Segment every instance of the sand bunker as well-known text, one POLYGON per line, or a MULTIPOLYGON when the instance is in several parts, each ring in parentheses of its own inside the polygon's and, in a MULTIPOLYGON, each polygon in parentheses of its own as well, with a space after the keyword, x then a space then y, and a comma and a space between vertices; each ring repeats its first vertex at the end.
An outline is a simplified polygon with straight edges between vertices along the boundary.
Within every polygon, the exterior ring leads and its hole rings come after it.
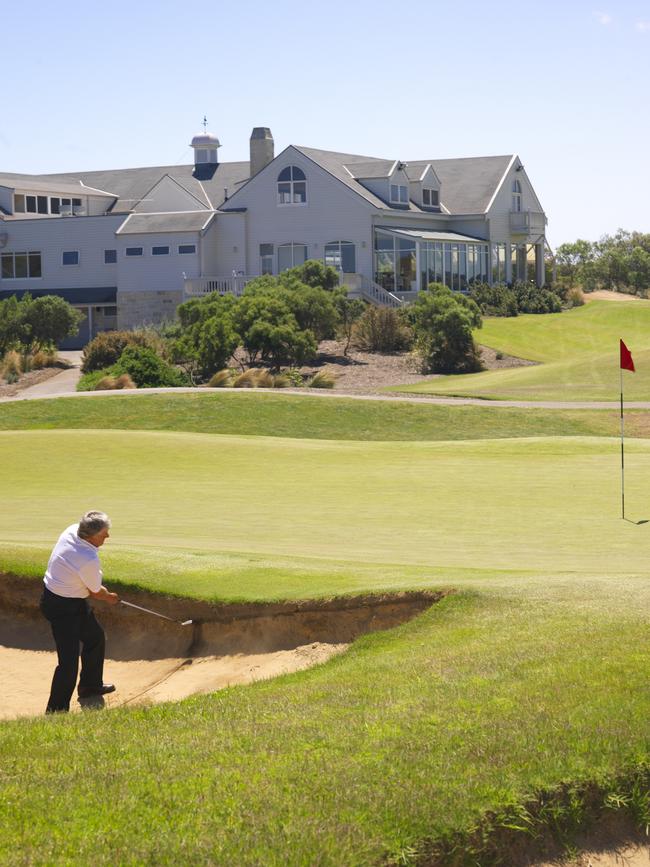
MULTIPOLYGON (((238 684, 245 684, 308 668, 342 652, 360 634, 390 628, 409 619, 438 600, 442 594, 418 593, 294 603, 218 605, 130 592, 129 600, 172 617, 195 620, 193 627, 183 627, 121 606, 113 607, 97 602, 94 606, 107 635, 105 681, 115 683, 118 691, 101 699, 78 701, 75 694, 71 709, 96 706, 114 707, 176 700, 238 684)), ((49 626, 37 610, 41 583, 0 574, 0 720, 43 714, 57 658, 49 626)))

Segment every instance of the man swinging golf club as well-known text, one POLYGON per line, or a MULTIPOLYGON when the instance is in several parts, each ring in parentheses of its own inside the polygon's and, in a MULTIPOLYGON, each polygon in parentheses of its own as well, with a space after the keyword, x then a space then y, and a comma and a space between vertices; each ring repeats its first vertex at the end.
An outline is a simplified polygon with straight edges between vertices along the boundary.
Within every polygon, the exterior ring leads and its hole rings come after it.
POLYGON ((41 598, 40 607, 43 614, 50 623, 57 650, 58 662, 53 678, 46 713, 65 712, 69 710, 70 701, 76 684, 81 649, 81 671, 78 688, 79 698, 99 696, 115 691, 114 685, 103 683, 105 640, 104 632, 87 601, 88 597, 115 604, 120 601, 118 595, 107 590, 103 585, 98 550, 109 536, 110 520, 104 512, 90 511, 85 514, 78 523, 70 526, 61 534, 51 554, 44 580, 45 587, 41 598))

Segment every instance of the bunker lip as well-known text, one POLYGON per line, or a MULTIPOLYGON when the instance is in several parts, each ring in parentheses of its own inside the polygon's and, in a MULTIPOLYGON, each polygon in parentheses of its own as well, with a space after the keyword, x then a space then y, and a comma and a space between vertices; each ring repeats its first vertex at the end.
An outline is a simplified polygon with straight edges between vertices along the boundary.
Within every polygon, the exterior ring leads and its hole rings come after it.
MULTIPOLYGON (((107 634, 106 678, 118 684, 118 693, 106 700, 108 707, 140 701, 172 700, 238 683, 247 683, 310 667, 346 649, 352 641, 363 634, 391 628, 409 620, 445 596, 445 592, 413 592, 272 603, 213 603, 128 589, 123 594, 142 607, 154 609, 174 619, 193 620, 192 627, 182 628, 179 623, 156 618, 132 608, 92 603, 107 634)), ((51 632, 38 607, 42 582, 0 572, 0 688, 7 703, 0 712, 0 719, 41 712, 56 660, 51 632)))

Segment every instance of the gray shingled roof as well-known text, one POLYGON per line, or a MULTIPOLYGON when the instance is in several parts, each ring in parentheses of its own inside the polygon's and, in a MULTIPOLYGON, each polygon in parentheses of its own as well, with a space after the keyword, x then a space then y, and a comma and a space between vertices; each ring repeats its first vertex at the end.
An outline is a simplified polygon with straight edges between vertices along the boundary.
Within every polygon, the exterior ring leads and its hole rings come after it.
POLYGON ((436 160, 410 161, 408 166, 413 169, 423 168, 430 162, 441 183, 441 201, 451 214, 477 214, 485 212, 492 197, 499 185, 514 155, 436 160))
POLYGON ((34 176, 8 175, 0 175, 0 186, 10 189, 17 189, 32 190, 36 192, 60 193, 72 196, 87 195, 114 198, 113 194, 84 185, 80 182, 72 183, 70 181, 52 182, 41 180, 34 180, 34 176))
MULTIPOLYGON (((441 182, 441 204, 452 214, 465 214, 484 213, 506 170, 512 159, 512 155, 438 160, 433 159, 406 161, 407 169, 415 174, 423 171, 427 164, 431 165, 441 182)), ((363 167, 363 171, 367 171, 369 164, 376 163, 379 173, 390 161, 368 157, 301 147, 295 148, 336 177, 376 207, 381 209, 397 210, 366 189, 361 183, 348 173, 355 171, 355 164, 363 167)), ((419 208, 411 202, 408 211, 431 213, 419 208)))
POLYGON ((133 214, 129 215, 115 232, 120 235, 156 233, 161 232, 198 232, 205 228, 210 221, 215 217, 215 213, 203 211, 190 212, 133 214))
POLYGON ((352 162, 345 165, 345 166, 354 178, 359 179, 385 178, 389 176, 397 161, 383 160, 378 159, 371 161, 354 163, 352 162))
POLYGON ((165 175, 169 175, 198 200, 206 203, 206 207, 216 209, 224 200, 224 187, 230 197, 249 176, 249 162, 234 162, 219 164, 211 178, 199 180, 193 176, 194 165, 132 168, 112 170, 43 175, 12 175, 7 173, 3 176, 14 181, 19 179, 36 183, 51 182, 72 182, 77 179, 88 186, 107 191, 119 199, 111 209, 112 213, 129 212, 165 175))

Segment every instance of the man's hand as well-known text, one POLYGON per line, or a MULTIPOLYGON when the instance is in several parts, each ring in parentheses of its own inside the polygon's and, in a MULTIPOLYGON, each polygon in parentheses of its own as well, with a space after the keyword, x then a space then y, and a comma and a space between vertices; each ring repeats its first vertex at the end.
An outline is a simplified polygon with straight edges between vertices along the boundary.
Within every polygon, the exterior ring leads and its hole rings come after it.
POLYGON ((94 599, 107 602, 108 604, 115 605, 120 601, 118 594, 108 591, 106 587, 102 585, 98 592, 89 591, 89 595, 94 599))

